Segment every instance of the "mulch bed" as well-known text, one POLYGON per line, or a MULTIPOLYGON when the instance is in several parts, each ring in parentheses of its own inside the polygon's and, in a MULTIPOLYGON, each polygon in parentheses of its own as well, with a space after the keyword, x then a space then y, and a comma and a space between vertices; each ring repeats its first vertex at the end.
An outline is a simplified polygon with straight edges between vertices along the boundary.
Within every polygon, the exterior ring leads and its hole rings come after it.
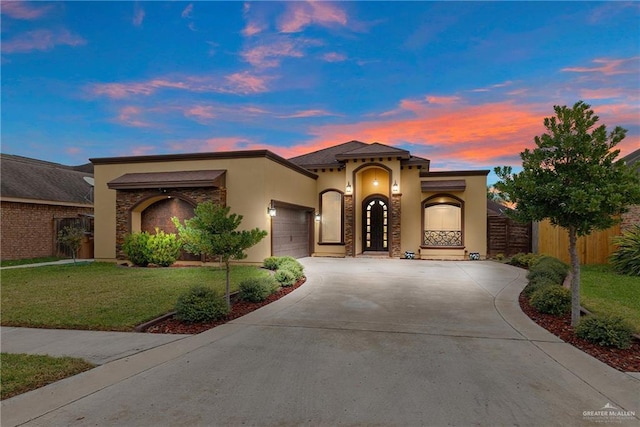
POLYGON ((175 334, 197 334, 205 331, 245 315, 261 307, 271 303, 281 298, 296 289, 304 283, 306 279, 302 279, 290 287, 283 287, 278 291, 270 296, 265 300, 261 302, 255 303, 243 301, 232 302, 232 311, 223 319, 216 321, 204 323, 186 323, 172 317, 154 325, 144 331, 150 333, 175 334))
POLYGON ((539 313, 535 308, 530 305, 528 300, 522 293, 519 298, 520 307, 531 319, 539 325, 568 343, 614 368, 624 372, 640 372, 640 341, 636 338, 629 349, 621 349, 610 347, 603 347, 589 342, 576 336, 571 325, 571 318, 570 314, 563 316, 556 316, 539 313))

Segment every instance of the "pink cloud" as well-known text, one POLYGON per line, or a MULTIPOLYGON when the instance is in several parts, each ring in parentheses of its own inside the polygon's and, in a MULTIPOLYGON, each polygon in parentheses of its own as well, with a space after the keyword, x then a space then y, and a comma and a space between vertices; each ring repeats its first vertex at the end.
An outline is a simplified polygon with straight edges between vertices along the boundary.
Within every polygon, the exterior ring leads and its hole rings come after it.
POLYGON ((133 106, 127 106, 120 109, 119 114, 117 117, 117 121, 121 124, 128 126, 135 127, 147 127, 152 126, 148 123, 143 121, 138 118, 142 113, 141 109, 137 107, 133 106))
POLYGON ((250 48, 242 52, 241 54, 244 60, 255 67, 266 68, 276 67, 280 65, 281 58, 286 57, 303 57, 303 52, 300 45, 289 39, 280 39, 275 41, 250 48))
POLYGON ((334 116, 335 114, 328 112, 324 110, 316 109, 312 109, 308 110, 304 110, 288 115, 278 116, 278 118, 300 118, 315 117, 330 116, 334 116))
POLYGON ((346 60, 347 59, 346 55, 340 53, 334 52, 330 52, 323 55, 323 59, 328 62, 341 62, 346 60))
POLYGON ((249 37, 257 34, 263 31, 265 27, 254 22, 249 22, 242 31, 242 35, 246 37, 249 37))
POLYGON ((259 76, 246 72, 241 72, 225 76, 222 82, 209 77, 190 76, 177 80, 158 78, 142 82, 116 83, 96 83, 87 87, 88 92, 95 96, 105 96, 115 99, 122 99, 137 95, 148 96, 153 94, 162 89, 171 89, 202 93, 208 92, 221 93, 244 94, 264 92, 268 90, 267 85, 269 78, 259 76))
POLYGON ((426 99, 429 104, 448 105, 456 104, 457 103, 461 101, 461 98, 457 96, 427 96, 426 99))
POLYGON ((184 112, 185 116, 194 118, 199 119, 212 119, 216 117, 213 107, 207 106, 198 105, 193 107, 189 108, 184 112))
POLYGON ((637 63, 640 59, 640 57, 630 57, 632 58, 614 59, 608 59, 604 58, 594 59, 592 62, 598 65, 591 67, 567 67, 560 70, 566 72, 587 73, 599 73, 610 76, 611 75, 634 73, 637 73, 637 63))
POLYGON ((192 18, 193 4, 192 2, 185 7, 181 13, 181 17, 186 19, 187 18, 192 18))
POLYGON ((35 20, 44 16, 52 9, 51 5, 40 7, 34 7, 34 3, 27 3, 23 1, 3 1, 0 9, 0 13, 15 19, 28 20, 35 20))
POLYGON ((232 74, 225 77, 230 92, 247 94, 254 93, 260 93, 268 91, 267 86, 268 78, 255 75, 246 71, 232 74))
POLYGON ((145 16, 145 12, 143 8, 138 4, 140 3, 135 3, 134 6, 134 14, 132 20, 133 25, 138 27, 141 26, 144 20, 145 16))
POLYGON ((27 32, 3 43, 2 48, 2 53, 21 53, 30 52, 36 50, 45 51, 50 50, 59 45, 76 46, 84 45, 88 42, 81 37, 73 34, 67 30, 34 30, 36 31, 27 32))
POLYGON ((278 29, 284 33, 290 33, 299 32, 309 25, 314 24, 325 26, 339 25, 344 26, 348 23, 347 13, 334 3, 319 1, 308 1, 306 2, 291 2, 287 3, 287 10, 279 22, 278 29))
POLYGON ((155 146, 133 146, 135 147, 130 147, 128 151, 124 153, 121 154, 124 156, 140 156, 154 153, 157 149, 157 147, 155 146))
POLYGON ((620 88, 610 88, 588 89, 586 88, 581 90, 581 98, 588 99, 610 99, 622 97, 626 96, 626 91, 620 88))

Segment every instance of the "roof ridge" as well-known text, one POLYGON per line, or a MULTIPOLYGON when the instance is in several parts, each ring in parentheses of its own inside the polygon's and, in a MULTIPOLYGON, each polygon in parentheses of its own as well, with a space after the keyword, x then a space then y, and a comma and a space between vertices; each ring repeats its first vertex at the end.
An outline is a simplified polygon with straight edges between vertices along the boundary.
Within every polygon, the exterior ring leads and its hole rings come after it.
POLYGON ((74 168, 86 166, 86 164, 74 166, 65 165, 60 163, 53 162, 44 160, 27 157, 23 156, 4 153, 0 153, 0 159, 28 164, 37 165, 45 167, 56 168, 60 168, 68 170, 73 172, 77 172, 87 174, 87 172, 79 171, 74 168))
POLYGON ((354 143, 363 144, 359 146, 360 149, 363 145, 370 145, 366 143, 361 141, 356 140, 352 140, 336 145, 334 145, 317 150, 307 153, 292 157, 287 160, 297 159, 296 158, 307 156, 311 154, 314 154, 323 152, 329 150, 333 150, 337 148, 338 147, 348 144, 354 143))

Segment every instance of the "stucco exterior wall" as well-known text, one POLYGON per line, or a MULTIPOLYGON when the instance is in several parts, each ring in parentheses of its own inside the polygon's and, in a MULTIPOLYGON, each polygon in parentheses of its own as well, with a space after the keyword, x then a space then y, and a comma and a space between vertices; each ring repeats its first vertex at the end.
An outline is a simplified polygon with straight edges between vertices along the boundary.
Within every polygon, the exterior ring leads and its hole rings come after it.
MULTIPOLYGON (((318 174, 316 196, 316 212, 320 212, 320 194, 327 190, 335 190, 344 193, 347 181, 344 170, 334 169, 326 169, 323 171, 319 171, 318 174)), ((314 252, 316 256, 342 257, 345 256, 345 244, 320 244, 321 234, 321 225, 319 221, 314 221, 315 238, 314 241, 314 252)), ((345 225, 345 217, 343 214, 343 229, 345 225)))
MULTIPOLYGON (((466 259, 471 252, 478 252, 481 258, 486 258, 487 242, 487 228, 486 214, 487 210, 486 187, 486 174, 473 175, 463 174, 456 176, 454 172, 441 177, 430 177, 427 181, 463 180, 467 183, 464 191, 453 191, 449 193, 464 201, 463 223, 464 231, 464 248, 454 248, 450 249, 442 248, 421 248, 421 257, 428 259, 434 258, 439 259, 466 259)), ((429 197, 443 192, 422 192, 422 201, 429 197)))
MULTIPOLYGON (((242 228, 249 229, 256 227, 271 232, 271 219, 266 211, 271 199, 304 206, 316 207, 315 191, 316 187, 315 179, 291 169, 264 156, 242 158, 183 160, 168 159, 164 161, 155 160, 146 162, 101 163, 99 158, 94 164, 95 192, 95 256, 96 260, 114 261, 116 257, 116 191, 108 188, 107 183, 127 173, 162 172, 192 171, 199 170, 226 170, 226 204, 231 208, 231 212, 243 215, 242 228)), ((271 254, 270 235, 247 252, 248 257, 245 262, 258 263, 271 254)))

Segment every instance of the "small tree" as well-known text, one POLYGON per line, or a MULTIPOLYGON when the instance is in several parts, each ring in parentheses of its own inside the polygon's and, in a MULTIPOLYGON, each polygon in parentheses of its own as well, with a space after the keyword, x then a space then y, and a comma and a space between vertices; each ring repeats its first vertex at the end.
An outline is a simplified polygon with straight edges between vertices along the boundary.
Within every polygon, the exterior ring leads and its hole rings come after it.
POLYGON ((243 259, 247 256, 244 251, 258 243, 267 235, 266 231, 257 229, 237 231, 244 216, 230 213, 230 207, 225 207, 209 202, 205 202, 198 205, 195 209, 195 216, 184 221, 184 225, 174 216, 172 220, 177 229, 184 248, 187 252, 197 255, 204 255, 219 258, 225 264, 226 272, 226 289, 225 294, 227 304, 230 308, 230 261, 243 259))
POLYGON ((74 264, 76 263, 77 254, 81 247, 84 236, 84 230, 81 228, 69 226, 65 226, 58 234, 58 240, 61 245, 68 248, 71 251, 74 264))
POLYGON ((501 180, 494 186, 502 192, 505 199, 516 204, 517 208, 508 214, 517 220, 525 222, 549 219, 552 224, 566 229, 569 236, 569 250, 573 275, 571 284, 572 296, 572 325, 577 325, 580 317, 580 262, 576 247, 578 236, 589 235, 592 231, 609 228, 619 220, 619 215, 627 210, 627 205, 640 203, 640 181, 637 174, 621 160, 615 160, 620 151, 614 148, 625 136, 626 130, 618 126, 608 135, 605 125, 594 127, 599 119, 585 102, 579 101, 572 108, 553 106, 557 117, 545 118, 544 125, 548 132, 535 137, 536 148, 531 151, 527 148, 520 155, 523 162, 523 171, 514 174, 511 167, 496 168, 495 172, 501 180))

